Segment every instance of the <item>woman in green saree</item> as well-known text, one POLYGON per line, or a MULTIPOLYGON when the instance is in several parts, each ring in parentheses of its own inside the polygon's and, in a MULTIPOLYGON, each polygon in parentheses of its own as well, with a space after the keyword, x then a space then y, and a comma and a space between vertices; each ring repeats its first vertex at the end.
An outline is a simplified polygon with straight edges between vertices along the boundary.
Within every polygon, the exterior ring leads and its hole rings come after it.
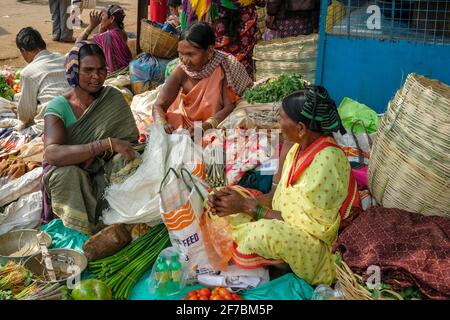
POLYGON ((106 204, 102 195, 114 167, 136 158, 132 144, 137 142, 138 132, 131 110, 120 92, 114 88, 103 86, 107 74, 104 54, 98 45, 83 40, 71 50, 66 62, 66 77, 72 89, 63 96, 56 97, 48 105, 45 113, 44 146, 44 175, 43 180, 44 192, 44 222, 50 221, 52 213, 60 217, 65 226, 85 234, 93 234, 98 228, 100 215, 106 204), (114 153, 119 155, 113 161, 114 153))

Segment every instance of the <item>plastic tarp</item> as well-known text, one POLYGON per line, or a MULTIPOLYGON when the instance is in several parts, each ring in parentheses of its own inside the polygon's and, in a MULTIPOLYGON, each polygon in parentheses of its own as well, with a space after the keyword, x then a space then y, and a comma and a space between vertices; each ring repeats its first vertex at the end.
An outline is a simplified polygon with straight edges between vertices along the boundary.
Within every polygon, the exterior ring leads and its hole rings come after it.
POLYGON ((66 228, 63 224, 61 219, 54 219, 47 224, 40 227, 40 230, 44 231, 50 235, 52 239, 52 248, 59 248, 74 249, 83 252, 82 248, 84 243, 88 240, 88 236, 84 234, 78 232, 72 229, 66 228))
MULTIPOLYGON (((292 273, 290 273, 252 289, 239 292, 242 297, 247 300, 311 300, 314 290, 312 287, 303 280, 299 278, 292 273)), ((160 300, 155 295, 150 293, 148 287, 150 279, 150 270, 143 275, 134 288, 131 295, 130 300, 160 300)), ((167 297, 167 300, 181 300, 181 298, 186 296, 190 290, 196 290, 205 286, 198 285, 187 286, 179 294, 167 297)))
MULTIPOLYGON (((241 296, 248 300, 311 300, 314 289, 303 280, 291 273, 289 273, 283 276, 252 289, 239 292, 241 296)), ((82 251, 82 247, 84 243, 88 238, 87 236, 65 227, 60 219, 56 219, 43 226, 40 229, 48 233, 53 238, 52 248, 69 248, 82 251)), ((149 269, 136 284, 133 289, 129 300, 159 300, 156 296, 150 292, 149 287, 151 268, 149 269)), ((167 300, 179 300, 187 295, 189 291, 205 287, 201 285, 197 284, 196 285, 186 286, 179 294, 167 297, 167 300)), ((94 276, 86 269, 82 275, 82 279, 92 278, 94 276)))

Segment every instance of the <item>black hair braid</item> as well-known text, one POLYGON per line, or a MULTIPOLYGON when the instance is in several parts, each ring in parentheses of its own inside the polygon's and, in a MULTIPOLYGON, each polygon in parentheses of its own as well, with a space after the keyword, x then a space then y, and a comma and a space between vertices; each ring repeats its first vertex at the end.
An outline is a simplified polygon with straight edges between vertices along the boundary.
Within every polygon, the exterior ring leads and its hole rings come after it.
POLYGON ((111 8, 112 10, 115 6, 114 5, 110 5, 107 11, 108 17, 109 19, 113 15, 115 19, 114 20, 118 26, 121 30, 124 30, 124 20, 125 16, 122 11, 115 12, 114 14, 111 14, 111 8))

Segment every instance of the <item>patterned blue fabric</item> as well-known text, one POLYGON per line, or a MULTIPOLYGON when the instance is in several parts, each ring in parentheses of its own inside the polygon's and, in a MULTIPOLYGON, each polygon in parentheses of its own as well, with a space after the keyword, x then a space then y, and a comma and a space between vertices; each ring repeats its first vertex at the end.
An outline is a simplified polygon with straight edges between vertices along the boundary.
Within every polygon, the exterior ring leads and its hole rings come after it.
POLYGON ((167 64, 171 61, 167 59, 157 58, 148 53, 143 53, 131 61, 129 65, 130 77, 132 83, 139 82, 150 83, 153 87, 158 85, 164 83, 165 79, 165 73, 167 64))

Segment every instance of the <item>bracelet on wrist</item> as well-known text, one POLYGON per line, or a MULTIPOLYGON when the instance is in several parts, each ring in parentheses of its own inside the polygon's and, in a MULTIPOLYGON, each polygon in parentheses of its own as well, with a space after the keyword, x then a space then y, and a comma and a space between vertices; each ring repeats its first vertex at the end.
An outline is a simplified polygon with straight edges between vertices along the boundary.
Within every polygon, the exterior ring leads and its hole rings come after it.
POLYGON ((269 208, 262 206, 258 204, 257 204, 253 212, 254 212, 254 216, 256 221, 261 220, 259 219, 265 218, 267 214, 270 210, 269 208))
POLYGON ((112 155, 114 152, 111 139, 112 138, 108 137, 109 147, 110 145, 110 151, 112 155))
POLYGON ((205 121, 205 122, 209 124, 210 124, 213 129, 218 127, 219 123, 219 122, 216 118, 212 117, 211 117, 209 118, 205 121))

